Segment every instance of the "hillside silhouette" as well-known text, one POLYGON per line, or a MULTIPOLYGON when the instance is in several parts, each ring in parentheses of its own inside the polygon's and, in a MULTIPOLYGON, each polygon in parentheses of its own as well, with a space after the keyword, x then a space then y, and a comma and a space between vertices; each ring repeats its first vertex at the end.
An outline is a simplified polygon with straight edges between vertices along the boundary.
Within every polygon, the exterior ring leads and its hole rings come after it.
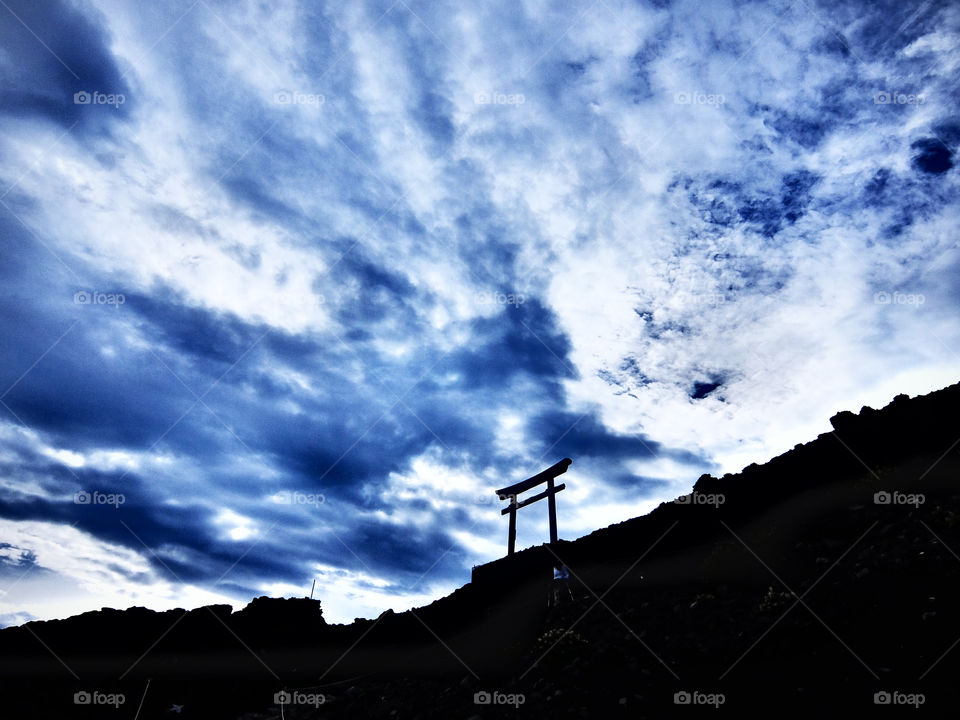
POLYGON ((341 626, 324 622, 320 600, 258 598, 236 613, 228 606, 156 612, 141 608, 100 611, 0 630, 0 664, 6 717, 309 718, 671 717, 693 712, 716 718, 764 708, 776 716, 801 716, 815 709, 833 716, 910 711, 910 716, 954 714, 960 698, 954 683, 960 664, 960 383, 915 399, 900 394, 886 408, 837 413, 830 421, 834 429, 771 460, 722 477, 700 476, 690 493, 638 517, 578 539, 533 547, 474 569, 471 582, 427 606, 341 626), (553 567, 568 569, 567 593, 553 594, 553 567), (86 693, 100 702, 75 703, 76 693, 86 693))

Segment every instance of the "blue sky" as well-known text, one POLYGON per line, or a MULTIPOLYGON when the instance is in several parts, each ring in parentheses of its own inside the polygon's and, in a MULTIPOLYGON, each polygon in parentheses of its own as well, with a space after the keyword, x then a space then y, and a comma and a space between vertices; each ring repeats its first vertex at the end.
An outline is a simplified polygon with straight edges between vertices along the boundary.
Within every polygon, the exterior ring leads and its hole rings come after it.
MULTIPOLYGON (((131 2, 2 0, 0 9, 0 622, 8 624, 111 606, 183 607, 307 593, 314 578, 328 618, 337 622, 420 605, 468 581, 471 566, 504 555, 506 528, 491 490, 527 477, 566 456, 574 459, 558 501, 560 536, 569 539, 640 514, 687 491, 702 472, 735 472, 827 431, 830 414, 950 385, 960 374, 958 198, 960 7, 948 2, 518 2, 496 3, 131 2)), ((518 547, 544 542, 548 525, 542 503, 520 513, 518 547)))

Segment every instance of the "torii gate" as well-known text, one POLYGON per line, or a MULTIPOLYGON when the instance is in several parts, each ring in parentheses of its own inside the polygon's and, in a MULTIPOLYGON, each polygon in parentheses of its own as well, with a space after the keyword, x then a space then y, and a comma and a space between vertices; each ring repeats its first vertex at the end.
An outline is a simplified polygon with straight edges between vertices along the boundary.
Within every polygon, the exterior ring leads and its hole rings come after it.
POLYGON ((572 462, 571 458, 565 458, 549 468, 526 480, 496 491, 501 500, 510 499, 510 505, 501 511, 502 516, 509 513, 508 546, 508 556, 514 554, 516 537, 516 518, 517 510, 547 497, 548 503, 550 538, 551 545, 558 541, 555 494, 566 488, 564 483, 554 486, 554 479, 559 475, 564 473, 572 462), (545 482, 547 483, 547 489, 518 503, 517 498, 519 494, 545 482))

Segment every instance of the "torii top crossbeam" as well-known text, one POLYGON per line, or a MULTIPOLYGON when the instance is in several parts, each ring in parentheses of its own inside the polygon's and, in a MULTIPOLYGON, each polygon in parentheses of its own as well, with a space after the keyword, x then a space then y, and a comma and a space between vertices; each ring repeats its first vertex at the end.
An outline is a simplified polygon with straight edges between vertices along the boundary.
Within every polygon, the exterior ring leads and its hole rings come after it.
POLYGON ((516 516, 517 510, 547 497, 548 503, 550 534, 550 543, 556 543, 558 538, 557 527, 555 495, 565 488, 565 484, 554 485, 554 479, 559 475, 564 473, 572 462, 571 458, 565 458, 549 468, 528 479, 496 491, 501 500, 510 499, 510 505, 501 511, 502 515, 509 513, 508 546, 508 555, 513 555, 515 551, 516 531, 516 516), (517 496, 521 493, 543 483, 547 483, 547 489, 518 503, 517 496))

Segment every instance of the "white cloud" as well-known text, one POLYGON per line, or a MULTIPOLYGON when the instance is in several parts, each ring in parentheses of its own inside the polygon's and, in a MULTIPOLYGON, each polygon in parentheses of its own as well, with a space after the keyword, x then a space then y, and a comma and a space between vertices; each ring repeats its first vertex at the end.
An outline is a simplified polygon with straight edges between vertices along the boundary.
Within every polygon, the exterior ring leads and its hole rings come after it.
POLYGON ((158 578, 147 561, 146 550, 142 553, 99 540, 70 526, 47 522, 0 520, 0 535, 20 553, 29 552, 34 556, 35 567, 13 567, 5 569, 4 595, 0 599, 0 614, 16 613, 26 607, 35 619, 55 619, 105 607, 126 608, 132 606, 142 606, 159 611, 177 608, 191 608, 213 604, 226 604, 238 607, 235 599, 186 583, 175 583, 158 578))

